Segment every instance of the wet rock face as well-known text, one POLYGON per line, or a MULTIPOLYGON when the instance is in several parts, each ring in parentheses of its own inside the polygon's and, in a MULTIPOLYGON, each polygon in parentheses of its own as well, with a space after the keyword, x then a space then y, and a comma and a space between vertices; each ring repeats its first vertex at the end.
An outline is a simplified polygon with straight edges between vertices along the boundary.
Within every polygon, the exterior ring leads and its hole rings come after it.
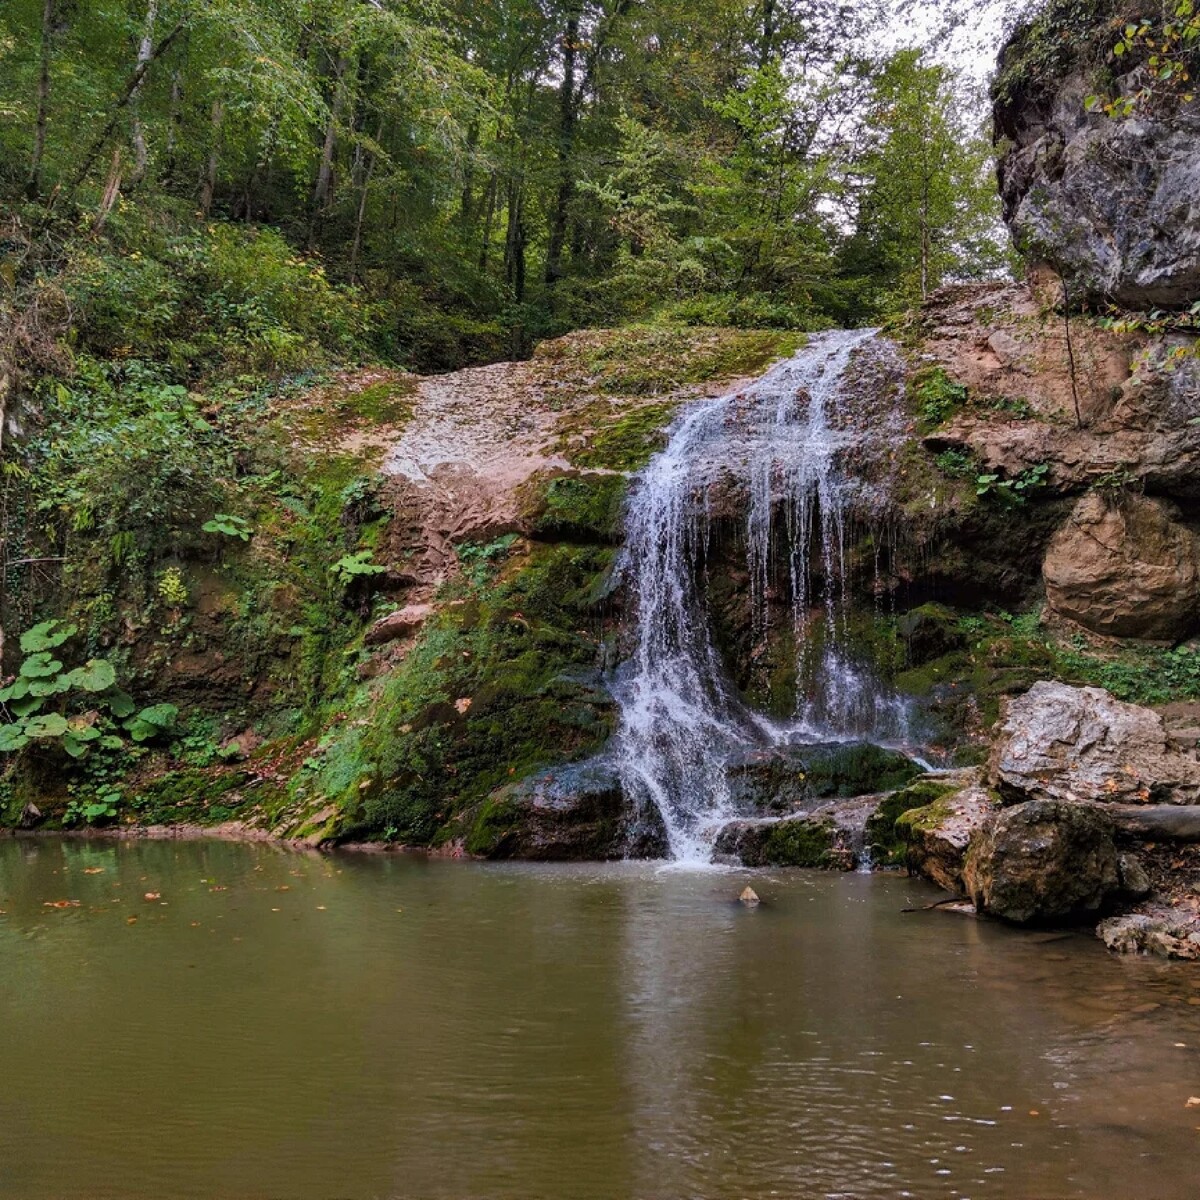
POLYGON ((667 834, 657 813, 636 814, 624 797, 616 767, 599 759, 551 770, 500 790, 488 799, 466 843, 470 852, 493 858, 514 858, 536 861, 596 861, 629 858, 655 858, 667 856, 667 834))
MULTIPOLYGON (((1092 79, 1092 68, 1077 65, 1069 69, 1049 95, 1032 96, 1024 88, 1012 88, 995 105, 996 134, 1006 145, 998 170, 1005 219, 1019 248, 1030 258, 1047 262, 1068 281, 1072 298, 1108 299, 1128 308, 1183 307, 1200 297, 1200 100, 1152 111, 1145 107, 1129 120, 1086 111, 1084 98, 1102 88, 1092 79)), ((1130 75, 1113 80, 1113 94, 1137 91, 1137 80, 1130 75)), ((1013 54, 1022 53, 1021 31, 1001 55, 1002 74, 1013 54)))
POLYGON ((896 830, 906 844, 908 869, 951 892, 965 892, 963 873, 967 852, 972 839, 987 823, 996 812, 996 805, 985 789, 977 785, 971 785, 922 807, 906 811, 896 822, 896 830))
POLYGON ((1078 688, 1055 682, 1038 682, 1024 695, 1010 700, 1003 713, 989 763, 989 779, 1006 800, 1089 800, 1131 804, 1161 803, 1200 804, 1200 763, 1194 751, 1178 749, 1167 731, 1162 716, 1150 709, 1118 701, 1102 688, 1078 688))
POLYGON ((748 820, 731 822, 721 830, 714 847, 718 860, 733 861, 749 867, 775 866, 850 869, 855 865, 855 855, 830 817, 801 815, 779 820, 748 820))
POLYGON ((1158 640, 1178 640, 1193 632, 1197 618, 1197 582, 1200 577, 1196 537, 1176 519, 1175 507, 1160 500, 1128 494, 1113 500, 1096 491, 1084 495, 1050 542, 1043 565, 1049 607, 1094 632, 1114 636, 1158 640))
POLYGON ((964 881, 977 910, 1020 924, 1042 921, 1083 918, 1098 913, 1108 901, 1121 893, 1122 885, 1112 823, 1098 806, 1036 799, 1005 810, 990 820, 972 845, 964 869, 964 881))

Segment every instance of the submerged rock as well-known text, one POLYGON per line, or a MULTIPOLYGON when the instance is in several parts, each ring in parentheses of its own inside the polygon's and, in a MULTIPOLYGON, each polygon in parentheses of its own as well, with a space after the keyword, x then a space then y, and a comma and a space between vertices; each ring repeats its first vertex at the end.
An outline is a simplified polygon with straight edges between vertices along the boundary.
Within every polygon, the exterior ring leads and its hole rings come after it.
POLYGON ((927 879, 948 891, 961 893, 966 890, 963 873, 967 852, 972 839, 997 811, 996 801, 977 783, 934 799, 932 803, 902 813, 895 821, 896 834, 906 846, 906 864, 911 872, 927 879))
POLYGON ((1181 751, 1167 732, 1162 716, 1150 709, 1119 701, 1103 689, 1043 681, 1007 703, 989 763, 990 778, 1005 800, 1089 800, 1131 803, 1165 802, 1175 804, 1200 803, 1200 764, 1194 752, 1181 751))
POLYGON ((1084 495, 1050 542, 1043 565, 1049 608, 1094 632, 1115 636, 1174 641, 1193 631, 1198 615, 1197 583, 1200 573, 1196 537, 1176 519, 1179 510, 1162 500, 1133 495, 1112 499, 1095 490, 1084 495))
POLYGON ((978 911, 1020 924, 1057 919, 1077 919, 1095 915, 1122 891, 1113 824, 1100 806, 1049 800, 1032 800, 1007 809, 990 819, 971 845, 963 872, 964 883, 978 911))
POLYGON ((760 903, 760 899, 756 892, 751 887, 747 886, 739 895, 739 901, 750 908, 756 906, 760 903))

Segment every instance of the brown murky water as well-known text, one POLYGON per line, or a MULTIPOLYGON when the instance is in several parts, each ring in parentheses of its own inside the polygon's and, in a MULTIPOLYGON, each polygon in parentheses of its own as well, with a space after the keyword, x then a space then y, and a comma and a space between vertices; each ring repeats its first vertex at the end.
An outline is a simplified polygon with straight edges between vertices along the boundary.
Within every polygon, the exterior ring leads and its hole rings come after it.
POLYGON ((38 840, 0 842, 0 1196, 39 1200, 386 1197, 457 1200, 822 1197, 1184 1198, 1199 1195, 1200 1097, 1200 975, 1195 968, 1110 959, 1091 937, 1017 933, 940 912, 901 913, 933 893, 903 878, 782 872, 751 876, 765 903, 756 911, 731 903, 746 875, 687 874, 640 866, 561 868, 428 863, 395 857, 317 857, 215 842, 138 844, 38 840))

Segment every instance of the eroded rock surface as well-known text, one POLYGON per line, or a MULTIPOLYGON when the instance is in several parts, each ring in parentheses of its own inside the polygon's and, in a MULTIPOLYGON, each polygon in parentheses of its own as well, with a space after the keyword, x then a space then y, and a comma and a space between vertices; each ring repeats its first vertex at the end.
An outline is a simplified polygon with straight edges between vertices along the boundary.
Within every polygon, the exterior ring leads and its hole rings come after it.
POLYGON ((996 803, 983 787, 975 783, 936 800, 930 804, 905 812, 896 820, 896 830, 907 845, 907 865, 911 871, 952 892, 964 892, 963 871, 969 844, 996 812, 996 803))
POLYGON ((1197 620, 1197 584, 1199 573, 1196 537, 1178 520, 1178 508, 1161 500, 1126 493, 1115 499, 1095 490, 1084 495, 1049 544, 1043 566, 1048 603, 1053 610, 1092 631, 1112 636, 1165 640, 1179 640, 1191 632, 1197 620))
POLYGON ((1007 800, 1085 800, 1132 804, 1153 802, 1183 804, 1200 803, 1200 764, 1195 753, 1179 749, 1169 735, 1161 715, 1150 709, 1118 701, 1102 688, 1077 688, 1062 683, 1040 681, 1025 694, 1009 701, 1003 714, 989 764, 990 780, 1007 800))
POLYGON ((1002 811, 990 819, 971 846, 963 872, 964 883, 978 911, 1021 924, 1045 920, 1082 918, 1099 913, 1107 903, 1123 891, 1112 823, 1099 806, 1052 800, 1033 800, 1002 811))
POLYGON ((1089 94, 1134 95, 1145 82, 1137 69, 1101 81, 1097 70, 1114 38, 1103 7, 1082 20, 1076 36, 1056 32, 1059 44, 1044 50, 1030 43, 1044 34, 1019 29, 1002 53, 995 115, 997 134, 1005 144, 998 171, 1005 218, 1020 249, 1028 256, 1048 261, 1069 280, 1073 294, 1139 309, 1188 305, 1200 295, 1200 101, 1140 104, 1131 118, 1113 119, 1101 111, 1089 111, 1086 100, 1089 94), (1037 55, 1049 52, 1069 59, 1058 78, 1032 86, 1027 77, 1036 70, 1037 55))

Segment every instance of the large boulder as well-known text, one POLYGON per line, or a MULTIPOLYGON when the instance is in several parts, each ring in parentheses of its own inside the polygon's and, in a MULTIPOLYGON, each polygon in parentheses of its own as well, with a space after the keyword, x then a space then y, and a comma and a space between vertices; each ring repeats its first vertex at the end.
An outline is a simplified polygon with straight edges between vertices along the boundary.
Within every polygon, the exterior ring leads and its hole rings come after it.
POLYGON ((1195 752, 1180 749, 1169 736, 1162 717, 1151 709, 1119 701, 1103 689, 1043 681, 1006 703, 989 762, 989 779, 1006 801, 1017 802, 1030 799, 1104 801, 1129 804, 1163 803, 1192 804, 1200 802, 1200 763, 1195 752))
POLYGON ((775 746, 748 751, 729 765, 728 778, 732 809, 747 816, 783 814, 814 806, 826 800, 880 793, 902 786, 923 773, 923 769, 901 752, 858 740, 775 746))
POLYGON ((976 783, 935 799, 932 803, 904 812, 895 822, 896 833, 906 845, 906 859, 909 870, 952 892, 965 892, 963 873, 969 844, 997 811, 996 803, 986 790, 976 783))
POLYGON ((718 861, 736 862, 749 867, 778 866, 849 869, 855 865, 855 856, 844 835, 831 816, 800 815, 776 820, 765 818, 731 821, 720 830, 714 848, 718 861))
POLYGON ((1200 297, 1200 100, 1140 104, 1131 118, 1113 118, 1100 111, 1089 111, 1085 100, 1092 93, 1133 96, 1146 80, 1136 54, 1116 62, 1131 64, 1112 78, 1099 77, 1117 35, 1109 18, 1120 12, 1116 3, 1070 8, 1060 3, 1014 34, 1002 52, 994 95, 995 134, 1004 148, 998 167, 1004 217, 1026 258, 1046 261, 1068 280, 1072 297, 1110 300, 1128 308, 1183 307, 1200 297))
POLYGON ((1198 613, 1197 583, 1200 578, 1200 557, 1195 536, 1176 519, 1179 510, 1165 501, 1130 494, 1112 499, 1095 490, 1084 495, 1050 542, 1042 565, 1049 608, 1094 632, 1114 636, 1158 640, 1180 640, 1194 629, 1198 613))
POLYGON ((544 772, 496 791, 485 802, 476 815, 464 846, 470 853, 491 858, 513 858, 544 861, 585 861, 665 857, 668 849, 666 832, 658 812, 638 812, 625 798, 616 766, 602 757, 544 772))
POLYGON ((970 847, 963 874, 964 882, 977 910, 1017 923, 1084 918, 1098 914, 1109 900, 1122 893, 1122 884, 1112 823, 1100 806, 1036 799, 1005 810, 990 819, 970 847))

